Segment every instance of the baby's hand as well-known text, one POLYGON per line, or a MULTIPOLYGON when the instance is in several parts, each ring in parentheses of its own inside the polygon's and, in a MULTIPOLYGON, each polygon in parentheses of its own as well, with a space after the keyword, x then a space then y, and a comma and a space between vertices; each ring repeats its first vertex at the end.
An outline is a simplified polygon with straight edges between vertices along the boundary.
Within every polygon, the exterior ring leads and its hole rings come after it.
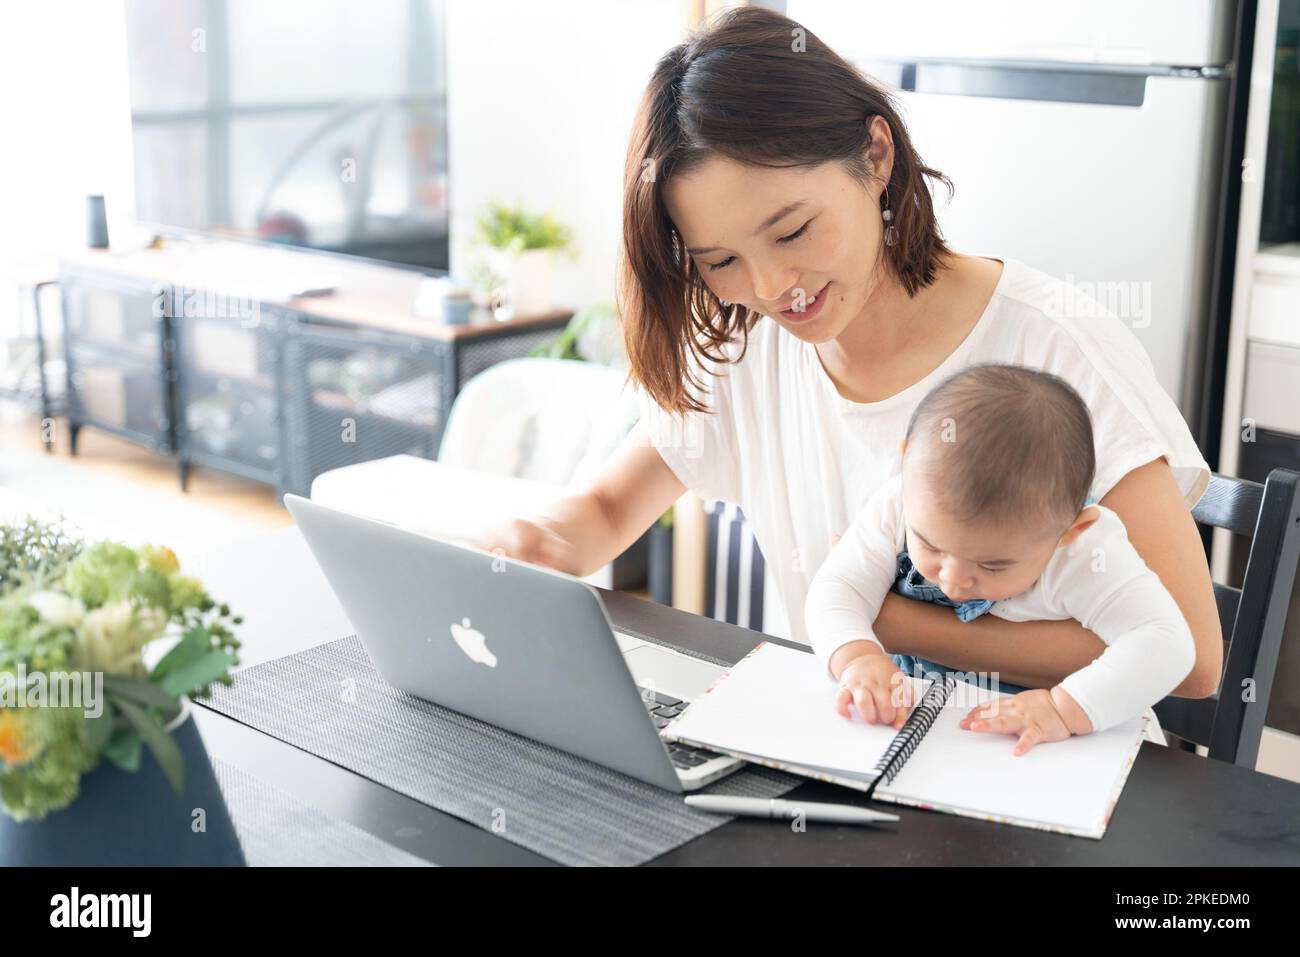
POLYGON ((1020 693, 1008 699, 997 699, 987 704, 972 709, 960 723, 961 728, 973 731, 1017 734, 1019 738, 1012 752, 1017 756, 1023 755, 1039 743, 1060 741, 1071 737, 1072 732, 1057 709, 1049 691, 1045 689, 1035 689, 1020 693))
POLYGON ((843 718, 852 719, 848 706, 852 703, 862 718, 869 724, 887 724, 902 728, 914 703, 911 683, 883 650, 864 654, 850 661, 840 673, 840 688, 835 699, 835 708, 843 718))

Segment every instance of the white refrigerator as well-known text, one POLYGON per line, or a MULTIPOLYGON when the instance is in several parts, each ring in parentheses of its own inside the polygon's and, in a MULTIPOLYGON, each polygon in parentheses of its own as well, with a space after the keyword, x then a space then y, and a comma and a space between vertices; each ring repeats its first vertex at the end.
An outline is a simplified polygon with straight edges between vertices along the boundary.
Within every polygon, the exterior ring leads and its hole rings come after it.
POLYGON ((1214 285, 1220 229, 1234 36, 1238 13, 1236 0, 986 0, 976 3, 947 0, 789 0, 784 11, 837 51, 895 91, 923 162, 949 175, 956 189, 951 203, 942 189, 936 195, 941 226, 952 247, 965 254, 1017 259, 1078 286, 1128 321, 1152 360, 1157 376, 1199 435, 1208 348, 1214 349, 1214 285))

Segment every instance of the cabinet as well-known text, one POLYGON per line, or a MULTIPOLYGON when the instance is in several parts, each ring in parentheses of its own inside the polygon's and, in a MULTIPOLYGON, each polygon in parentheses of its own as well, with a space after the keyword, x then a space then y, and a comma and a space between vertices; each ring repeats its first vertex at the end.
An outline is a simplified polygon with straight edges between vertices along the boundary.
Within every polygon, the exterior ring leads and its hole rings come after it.
POLYGON ((445 418, 455 394, 443 351, 430 343, 370 330, 296 323, 290 327, 286 351, 289 439, 292 461, 288 489, 305 496, 315 476, 330 469, 402 453, 434 459, 445 418))
POLYGON ((287 416, 291 465, 286 488, 305 496, 315 476, 331 469, 401 453, 435 459, 451 404, 466 381, 492 364, 525 355, 554 338, 563 322, 502 335, 495 330, 443 340, 418 339, 368 328, 299 321, 289 325, 286 348, 287 416))
POLYGON ((68 410, 73 454, 80 426, 91 425, 143 444, 163 454, 174 449, 169 385, 173 371, 169 347, 166 315, 149 288, 106 275, 85 274, 76 282, 64 283, 65 338, 68 410))
POLYGON ((283 488, 285 475, 282 364, 284 317, 277 312, 263 309, 254 324, 237 317, 172 317, 170 321, 175 359, 176 434, 183 485, 192 462, 229 471, 283 488))
POLYGON ((454 399, 466 381, 495 363, 526 355, 555 338, 572 314, 561 311, 499 323, 452 327, 406 318, 386 323, 368 320, 359 309, 357 321, 341 320, 337 301, 330 315, 317 315, 295 304, 259 304, 257 310, 227 309, 223 296, 172 294, 178 288, 139 271, 125 274, 66 264, 61 277, 67 311, 65 343, 72 453, 82 426, 101 428, 175 458, 183 489, 193 464, 224 470, 306 496, 314 477, 329 469, 402 453, 434 458, 454 399))

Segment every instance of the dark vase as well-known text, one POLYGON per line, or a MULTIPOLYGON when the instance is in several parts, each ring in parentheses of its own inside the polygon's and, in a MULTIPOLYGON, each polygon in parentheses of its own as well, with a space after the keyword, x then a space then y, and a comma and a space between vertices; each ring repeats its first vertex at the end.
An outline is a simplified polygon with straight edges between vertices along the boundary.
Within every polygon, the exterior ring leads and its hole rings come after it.
POLYGON ((650 533, 647 577, 649 590, 653 600, 661 604, 672 605, 673 565, 673 528, 666 528, 656 522, 651 528, 650 533))
POLYGON ((103 195, 92 195, 87 197, 87 246, 96 249, 106 249, 110 246, 106 215, 105 200, 103 195))
POLYGON ((67 808, 49 813, 42 821, 15 821, 0 810, 0 864, 7 866, 244 866, 243 853, 196 724, 188 711, 172 734, 184 757, 184 789, 176 793, 151 754, 146 749, 136 773, 124 772, 106 760, 81 779, 79 796, 67 808), (196 809, 204 810, 204 830, 195 830, 196 809))

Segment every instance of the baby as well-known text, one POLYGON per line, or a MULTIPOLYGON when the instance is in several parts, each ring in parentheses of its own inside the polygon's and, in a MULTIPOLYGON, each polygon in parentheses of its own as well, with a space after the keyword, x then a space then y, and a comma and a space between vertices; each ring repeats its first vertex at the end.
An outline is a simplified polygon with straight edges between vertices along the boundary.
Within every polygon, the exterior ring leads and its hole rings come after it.
POLYGON ((981 365, 961 371, 932 390, 915 410, 902 443, 902 470, 870 498, 810 584, 805 613, 813 649, 840 685, 834 706, 847 719, 851 702, 866 722, 902 724, 914 700, 897 664, 873 633, 873 624, 891 586, 908 595, 952 605, 962 621, 986 612, 1010 621, 1075 619, 1100 637, 1108 647, 1097 659, 1050 689, 1027 690, 962 720, 962 728, 1019 735, 1013 754, 1022 755, 1035 745, 1112 727, 1138 715, 1170 693, 1192 669, 1196 652, 1189 628, 1175 601, 1131 545, 1119 516, 1105 507, 1086 503, 1096 464, 1089 412, 1075 390, 1054 375, 1014 366, 981 365))

